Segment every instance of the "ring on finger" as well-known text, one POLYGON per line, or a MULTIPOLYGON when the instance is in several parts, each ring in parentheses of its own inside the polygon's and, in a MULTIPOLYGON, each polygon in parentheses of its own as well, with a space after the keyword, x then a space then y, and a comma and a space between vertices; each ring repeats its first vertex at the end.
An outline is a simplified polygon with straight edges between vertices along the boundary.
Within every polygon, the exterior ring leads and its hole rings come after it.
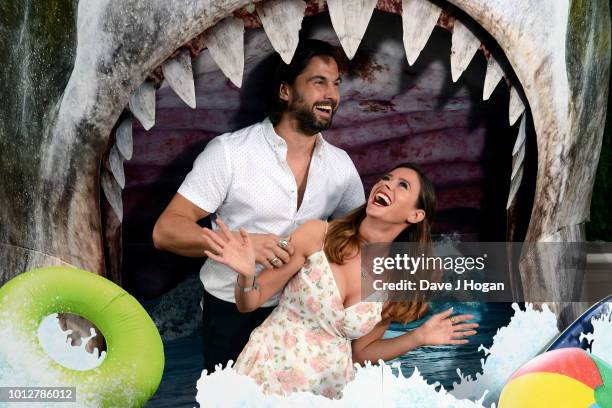
POLYGON ((453 325, 455 322, 455 318, 451 316, 449 319, 453 325))
POLYGON ((280 258, 276 257, 269 262, 273 265, 273 266, 277 268, 282 266, 283 264, 282 260, 280 258))
POLYGON ((285 249, 288 247, 289 241, 287 240, 288 239, 282 238, 278 240, 278 243, 277 243, 280 248, 285 249))

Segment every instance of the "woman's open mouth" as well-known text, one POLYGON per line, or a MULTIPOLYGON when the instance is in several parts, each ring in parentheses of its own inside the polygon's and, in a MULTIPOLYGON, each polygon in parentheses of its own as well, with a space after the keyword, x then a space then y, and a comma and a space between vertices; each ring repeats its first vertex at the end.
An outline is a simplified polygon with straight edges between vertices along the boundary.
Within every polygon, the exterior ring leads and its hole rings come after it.
POLYGON ((391 205, 392 204, 392 200, 391 199, 386 193, 382 192, 378 192, 374 195, 373 200, 373 205, 381 207, 386 207, 391 205))

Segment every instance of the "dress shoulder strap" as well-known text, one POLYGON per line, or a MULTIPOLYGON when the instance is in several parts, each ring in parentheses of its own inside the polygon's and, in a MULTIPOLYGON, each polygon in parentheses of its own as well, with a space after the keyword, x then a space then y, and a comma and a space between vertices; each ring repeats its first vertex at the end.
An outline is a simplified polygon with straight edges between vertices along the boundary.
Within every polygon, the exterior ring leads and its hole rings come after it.
POLYGON ((324 249, 325 241, 327 233, 328 227, 328 223, 326 220, 325 225, 325 231, 323 237, 323 242, 321 248, 322 251, 324 249))

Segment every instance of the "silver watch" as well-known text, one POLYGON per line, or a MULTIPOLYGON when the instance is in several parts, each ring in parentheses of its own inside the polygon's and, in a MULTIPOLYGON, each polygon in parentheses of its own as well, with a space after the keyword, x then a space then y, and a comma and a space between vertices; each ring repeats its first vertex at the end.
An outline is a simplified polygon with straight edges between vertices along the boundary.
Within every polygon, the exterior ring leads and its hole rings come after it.
POLYGON ((255 290, 257 290, 259 287, 256 281, 256 275, 253 275, 253 281, 251 285, 252 286, 245 287, 241 286, 238 281, 240 275, 237 276, 236 284, 240 292, 243 293, 249 292, 255 290))

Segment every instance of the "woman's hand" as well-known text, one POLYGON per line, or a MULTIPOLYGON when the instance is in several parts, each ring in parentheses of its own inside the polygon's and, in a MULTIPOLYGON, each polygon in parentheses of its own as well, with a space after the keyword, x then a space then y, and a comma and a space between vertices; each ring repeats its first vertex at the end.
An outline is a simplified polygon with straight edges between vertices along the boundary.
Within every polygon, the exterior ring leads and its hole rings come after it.
POLYGON ((214 232, 207 228, 203 229, 204 234, 211 242, 211 251, 205 249, 205 254, 210 258, 229 267, 246 278, 252 278, 255 274, 255 251, 250 240, 247 232, 241 227, 239 231, 239 237, 234 236, 221 219, 217 218, 216 222, 221 231, 220 237, 214 232))
POLYGON ((473 319, 474 315, 459 315, 450 317, 453 311, 453 307, 443 312, 434 315, 422 325, 414 331, 421 345, 457 345, 469 343, 466 337, 476 334, 475 328, 479 326, 477 323, 460 323, 462 322, 473 319))

